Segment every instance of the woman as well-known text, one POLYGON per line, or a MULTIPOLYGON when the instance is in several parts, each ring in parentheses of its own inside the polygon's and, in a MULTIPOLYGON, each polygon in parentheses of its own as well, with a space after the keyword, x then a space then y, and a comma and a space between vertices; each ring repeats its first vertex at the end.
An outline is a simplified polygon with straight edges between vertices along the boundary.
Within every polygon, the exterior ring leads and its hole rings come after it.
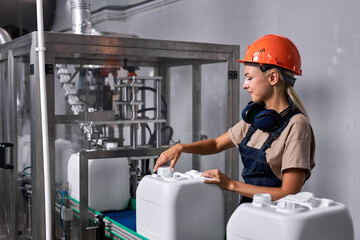
POLYGON ((296 47, 290 40, 283 36, 271 34, 261 37, 248 47, 244 59, 238 61, 244 64, 245 81, 243 87, 249 94, 252 100, 242 113, 242 120, 222 135, 214 139, 210 139, 188 144, 177 144, 161 154, 155 165, 154 170, 168 161, 172 161, 170 167, 174 167, 182 152, 198 154, 215 154, 235 146, 239 150, 244 167, 242 175, 245 182, 240 182, 229 178, 217 169, 205 171, 202 175, 213 179, 204 182, 219 185, 222 189, 236 192, 242 195, 241 203, 251 202, 255 193, 270 193, 273 201, 290 194, 296 194, 300 191, 304 183, 309 177, 312 169, 315 165, 314 160, 315 140, 305 108, 293 88, 295 81, 294 75, 302 75, 300 55, 296 47))

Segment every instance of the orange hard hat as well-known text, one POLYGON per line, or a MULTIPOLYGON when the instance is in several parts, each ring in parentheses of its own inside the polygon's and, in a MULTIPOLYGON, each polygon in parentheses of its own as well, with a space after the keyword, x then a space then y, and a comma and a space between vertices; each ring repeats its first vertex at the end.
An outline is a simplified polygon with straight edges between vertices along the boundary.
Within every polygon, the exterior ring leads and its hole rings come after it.
POLYGON ((262 37, 256 40, 252 45, 248 46, 244 59, 239 59, 238 62, 244 63, 248 62, 255 63, 259 63, 261 67, 261 65, 266 64, 278 66, 291 71, 298 75, 302 75, 301 64, 301 58, 298 50, 294 43, 289 39, 283 36, 274 34, 270 34, 262 37))

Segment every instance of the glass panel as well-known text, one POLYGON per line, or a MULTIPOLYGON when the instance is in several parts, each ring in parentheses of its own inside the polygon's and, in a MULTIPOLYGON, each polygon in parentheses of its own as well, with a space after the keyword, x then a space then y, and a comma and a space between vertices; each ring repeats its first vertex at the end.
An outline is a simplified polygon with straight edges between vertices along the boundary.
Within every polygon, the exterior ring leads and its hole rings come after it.
MULTIPOLYGON (((209 138, 216 138, 228 130, 223 127, 226 125, 226 113, 227 103, 226 105, 227 97, 226 93, 227 71, 227 67, 226 63, 217 63, 215 64, 207 64, 201 66, 201 94, 202 98, 201 101, 202 105, 201 112, 201 134, 205 135, 209 138)), ((208 169, 219 169, 224 172, 225 168, 225 152, 212 155, 205 155, 201 156, 201 171, 204 171, 208 169)))
MULTIPOLYGON (((174 134, 173 138, 175 142, 179 141, 182 143, 188 143, 192 142, 192 107, 193 103, 192 98, 192 66, 181 66, 179 67, 171 67, 170 70, 170 124, 174 129, 174 134)), ((192 155, 184 153, 180 158, 176 165, 175 171, 184 172, 190 170, 192 167, 192 155)))
POLYGON ((31 109, 30 104, 30 84, 29 63, 26 58, 15 58, 14 75, 16 91, 17 133, 17 148, 18 180, 18 186, 17 205, 19 214, 18 215, 18 229, 21 234, 19 235, 31 236, 31 210, 32 204, 31 169, 31 117, 30 113, 31 109))
MULTIPOLYGON (((31 157, 30 139, 31 130, 30 123, 30 75, 28 71, 28 63, 21 63, 19 58, 15 66, 16 70, 15 80, 16 78, 17 104, 17 123, 18 145, 19 146, 18 151, 18 171, 20 172, 31 165, 31 162, 30 155, 31 157)), ((28 170, 29 174, 32 170, 28 170)))
MULTIPOLYGON (((6 203, 7 205, 6 199, 8 195, 6 182, 7 180, 5 174, 5 170, 0 168, 0 193, 1 191, 0 198, 0 237, 4 237, 8 236, 8 226, 6 223, 7 220, 6 215, 6 203)), ((4 142, 6 141, 5 136, 6 123, 5 114, 5 106, 4 108, 6 102, 5 99, 5 94, 3 94, 6 88, 5 82, 8 80, 7 77, 7 63, 6 61, 2 61, 1 63, 0 61, 0 92, 1 90, 0 99, 0 107, 1 105, 0 111, 1 109, 0 116, 0 122, 1 126, 0 133, 0 142, 4 142)))

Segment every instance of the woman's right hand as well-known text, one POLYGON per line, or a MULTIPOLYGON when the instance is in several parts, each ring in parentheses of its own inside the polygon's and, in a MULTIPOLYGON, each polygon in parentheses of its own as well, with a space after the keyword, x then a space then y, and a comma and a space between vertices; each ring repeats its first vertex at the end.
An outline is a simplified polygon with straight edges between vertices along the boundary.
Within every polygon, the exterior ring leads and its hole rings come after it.
POLYGON ((160 157, 157 160, 153 170, 154 172, 157 171, 158 168, 166 163, 166 162, 171 161, 170 168, 172 171, 174 167, 178 159, 179 159, 183 149, 183 145, 179 143, 178 144, 161 153, 160 157))

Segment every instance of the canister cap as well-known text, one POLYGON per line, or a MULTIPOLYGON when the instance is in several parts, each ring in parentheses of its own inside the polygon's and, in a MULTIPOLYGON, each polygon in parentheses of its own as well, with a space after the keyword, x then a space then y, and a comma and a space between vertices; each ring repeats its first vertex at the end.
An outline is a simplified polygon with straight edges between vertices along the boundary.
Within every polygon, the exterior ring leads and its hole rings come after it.
POLYGON ((162 166, 164 167, 159 167, 157 171, 157 174, 161 176, 167 176, 168 174, 168 177, 171 173, 170 167, 168 166, 162 166))
POLYGON ((256 194, 254 195, 252 205, 256 207, 266 207, 270 205, 271 203, 271 195, 267 193, 262 193, 264 194, 256 194))
POLYGON ((262 194, 255 194, 253 200, 254 201, 265 203, 270 203, 271 201, 271 195, 266 193, 262 194))

